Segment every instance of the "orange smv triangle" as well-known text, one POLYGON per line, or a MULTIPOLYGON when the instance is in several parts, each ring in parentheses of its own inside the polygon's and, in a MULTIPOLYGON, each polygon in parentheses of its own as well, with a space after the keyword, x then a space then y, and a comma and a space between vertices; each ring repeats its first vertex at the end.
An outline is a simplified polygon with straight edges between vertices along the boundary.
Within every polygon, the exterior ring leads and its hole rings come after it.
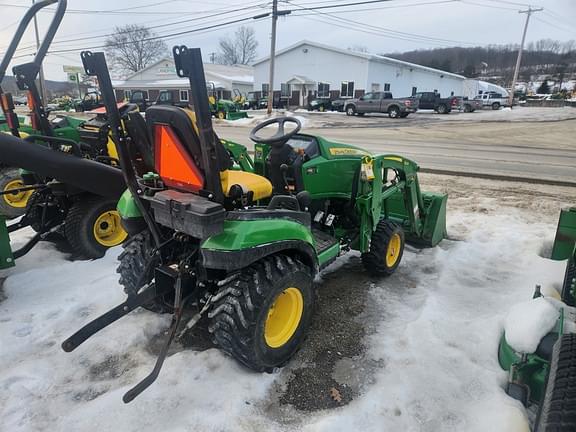
POLYGON ((170 186, 189 191, 197 191, 203 188, 204 184, 204 180, 203 176, 191 158, 186 152, 180 140, 169 125, 157 124, 155 128, 155 166, 156 170, 165 183, 170 186))

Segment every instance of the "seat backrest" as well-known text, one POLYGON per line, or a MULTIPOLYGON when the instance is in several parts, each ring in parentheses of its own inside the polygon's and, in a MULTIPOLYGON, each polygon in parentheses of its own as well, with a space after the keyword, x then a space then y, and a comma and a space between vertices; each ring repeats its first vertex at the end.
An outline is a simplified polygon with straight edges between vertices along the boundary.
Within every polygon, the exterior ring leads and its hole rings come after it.
POLYGON ((206 189, 220 187, 220 172, 229 168, 231 162, 228 154, 216 136, 214 136, 216 144, 216 158, 203 158, 203 150, 199 139, 193 111, 175 106, 163 105, 157 105, 149 108, 146 112, 146 121, 149 133, 152 140, 152 152, 155 170, 167 185, 188 192, 201 192, 209 195, 212 191, 206 189), (204 160, 208 160, 208 166, 205 165, 204 160))

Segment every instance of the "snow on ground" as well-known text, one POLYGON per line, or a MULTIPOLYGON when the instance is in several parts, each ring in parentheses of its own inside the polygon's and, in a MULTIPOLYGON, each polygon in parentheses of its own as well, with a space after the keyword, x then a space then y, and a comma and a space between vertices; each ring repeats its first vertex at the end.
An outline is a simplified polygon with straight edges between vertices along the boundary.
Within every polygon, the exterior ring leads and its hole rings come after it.
MULTIPOLYGON (((186 431, 367 431, 441 432, 446 431, 528 431, 526 416, 520 404, 506 396, 502 388, 507 377, 497 363, 497 346, 508 311, 513 305, 530 298, 536 282, 546 286, 560 283, 562 275, 548 272, 548 261, 538 256, 543 244, 554 236, 555 220, 536 222, 528 211, 493 205, 486 211, 449 207, 448 220, 450 238, 436 248, 421 250, 407 249, 401 267, 391 278, 370 281, 367 305, 371 331, 366 333, 367 356, 377 365, 373 379, 350 404, 325 411, 296 413, 297 422, 282 421, 275 411, 266 408, 274 397, 272 388, 290 373, 291 365, 273 374, 258 374, 247 371, 215 349, 200 351, 179 348, 167 359, 158 381, 131 404, 123 405, 120 396, 152 369, 158 342, 169 325, 169 318, 142 311, 134 312, 92 338, 72 353, 63 353, 59 344, 80 326, 124 300, 115 272, 118 247, 98 261, 71 262, 50 244, 44 244, 18 262, 18 266, 1 274, 5 299, 0 304, 0 431, 186 431)), ((347 270, 337 265, 328 270, 337 273, 347 270)), ((330 283, 321 283, 320 290, 330 290, 330 283)), ((486 208, 490 203, 477 203, 486 208)))

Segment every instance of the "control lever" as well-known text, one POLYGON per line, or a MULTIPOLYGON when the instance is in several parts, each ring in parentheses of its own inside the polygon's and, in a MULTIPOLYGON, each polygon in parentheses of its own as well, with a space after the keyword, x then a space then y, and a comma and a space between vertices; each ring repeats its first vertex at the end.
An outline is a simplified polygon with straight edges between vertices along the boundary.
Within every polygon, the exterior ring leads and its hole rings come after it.
POLYGON ((284 179, 285 188, 288 192, 289 195, 292 195, 292 193, 289 187, 289 186, 286 175, 288 171, 289 168, 288 165, 283 163, 283 164, 280 165, 280 172, 281 170, 283 181, 284 179))

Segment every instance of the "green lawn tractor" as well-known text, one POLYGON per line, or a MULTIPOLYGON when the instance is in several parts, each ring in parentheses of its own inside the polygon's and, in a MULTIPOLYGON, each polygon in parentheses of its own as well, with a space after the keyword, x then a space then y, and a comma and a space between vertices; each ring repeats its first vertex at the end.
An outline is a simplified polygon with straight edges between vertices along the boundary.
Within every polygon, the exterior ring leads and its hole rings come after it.
MULTIPOLYGON (((33 61, 13 68, 19 89, 28 91, 31 114, 31 128, 21 126, 10 94, 4 93, 0 95, 4 114, 10 133, 0 133, 0 165, 3 169, 0 176, 3 186, 0 191, 1 237, 1 254, 0 268, 12 266, 15 259, 25 254, 41 239, 65 239, 77 258, 100 258, 108 248, 120 244, 127 236, 120 223, 120 218, 115 206, 125 186, 119 166, 114 143, 109 137, 109 125, 106 119, 97 116, 87 122, 69 117, 57 117, 50 121, 46 112, 36 84, 40 66, 65 12, 66 0, 44 0, 33 5, 24 16, 0 65, 0 84, 19 42, 35 14, 43 8, 57 2, 54 17, 33 61), (15 251, 11 251, 9 234, 30 226, 36 233, 24 246, 15 251), (5 219, 23 214, 21 219, 6 227, 5 219)), ((131 107, 125 107, 122 115, 131 115, 131 107)))
MULTIPOLYGON (((541 339, 536 349, 525 352, 516 350, 508 340, 506 332, 502 335, 499 346, 499 360, 501 367, 509 372, 509 380, 505 391, 512 397, 519 400, 526 406, 534 403, 539 407, 534 430, 538 432, 561 432, 576 431, 576 247, 576 208, 562 209, 552 251, 551 260, 567 260, 566 270, 561 292, 553 291, 551 303, 558 305, 549 310, 555 323, 548 333, 541 339)), ((540 286, 537 286, 534 295, 535 302, 544 300, 540 286)))
POLYGON ((215 117, 219 119, 235 120, 249 117, 246 112, 241 110, 237 104, 234 101, 225 99, 218 98, 218 97, 214 82, 210 82, 208 87, 209 91, 208 100, 211 114, 215 117))
POLYGON ((398 155, 373 155, 355 146, 332 142, 316 136, 301 133, 298 119, 288 117, 271 119, 253 129, 249 137, 257 143, 254 162, 241 146, 218 138, 213 130, 209 106, 205 96, 205 81, 200 50, 177 46, 173 50, 178 75, 189 78, 191 101, 195 111, 172 106, 152 106, 146 112, 146 124, 139 138, 130 133, 137 129, 128 125, 126 135, 120 125, 110 78, 103 53, 82 52, 85 72, 98 78, 116 141, 123 171, 128 188, 118 205, 124 226, 131 235, 119 259, 120 282, 127 294, 126 301, 86 325, 61 345, 69 353, 92 335, 138 307, 173 314, 171 328, 153 372, 123 397, 128 403, 156 379, 170 344, 177 332, 183 309, 189 305, 197 312, 185 328, 190 328, 201 318, 206 319, 215 344, 246 367, 259 372, 270 371, 287 363, 305 339, 311 320, 315 303, 314 278, 319 272, 348 250, 359 251, 367 271, 378 277, 392 274, 401 262, 405 241, 423 247, 437 245, 446 235, 446 195, 420 192, 416 163, 398 155), (128 149, 139 139, 144 140, 147 132, 154 163, 153 170, 142 176, 137 175, 128 149), (269 127, 274 129, 273 136, 262 136, 269 127))

